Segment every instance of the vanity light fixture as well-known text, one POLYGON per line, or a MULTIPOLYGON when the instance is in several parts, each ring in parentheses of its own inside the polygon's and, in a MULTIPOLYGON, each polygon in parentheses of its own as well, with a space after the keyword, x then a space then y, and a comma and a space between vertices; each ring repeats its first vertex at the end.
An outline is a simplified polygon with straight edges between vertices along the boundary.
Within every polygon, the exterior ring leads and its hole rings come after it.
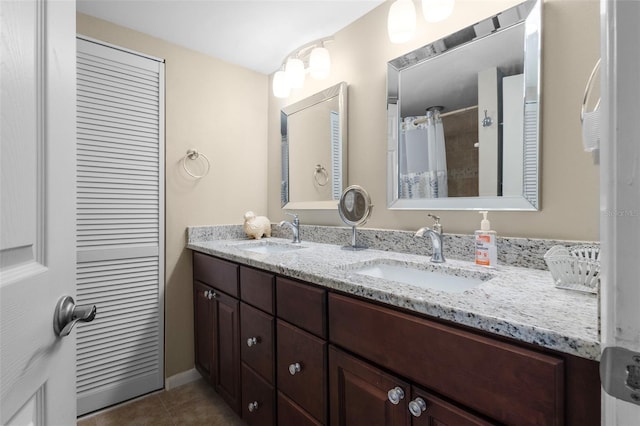
POLYGON ((327 78, 330 74, 331 62, 330 55, 324 44, 333 38, 324 38, 307 44, 293 52, 287 57, 284 67, 276 72, 273 77, 272 88, 274 96, 280 98, 285 98, 290 95, 291 89, 303 87, 307 71, 312 78, 319 80, 327 78))
POLYGON ((391 43, 403 43, 410 40, 415 32, 416 28, 416 10, 412 0, 397 0, 390 6, 388 17, 388 33, 391 43))
POLYGON ((309 60, 309 71, 312 78, 320 80, 325 79, 329 76, 330 72, 331 65, 331 61, 329 51, 322 45, 319 47, 315 47, 311 52, 309 60))
POLYGON ((285 71, 283 70, 279 70, 274 74, 272 86, 274 96, 280 98, 286 98, 290 95, 291 89, 287 81, 285 71))
POLYGON ((298 58, 291 58, 291 57, 287 59, 285 68, 285 72, 286 80, 290 88, 299 88, 303 87, 305 78, 305 69, 304 64, 302 60, 298 58))
MULTIPOLYGON (((393 43, 403 43, 410 40, 415 32, 416 28, 416 9, 413 0, 395 0, 389 10, 387 26, 390 41, 393 43)), ((455 4, 455 0, 421 0, 424 19, 430 23, 442 21, 449 17, 452 13, 455 4)))

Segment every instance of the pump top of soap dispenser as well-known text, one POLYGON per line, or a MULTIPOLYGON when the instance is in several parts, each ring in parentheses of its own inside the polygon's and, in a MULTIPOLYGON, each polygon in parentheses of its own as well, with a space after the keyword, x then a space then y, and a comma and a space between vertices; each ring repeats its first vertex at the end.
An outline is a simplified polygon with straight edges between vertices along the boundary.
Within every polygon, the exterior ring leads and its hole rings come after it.
POLYGON ((480 230, 485 231, 489 231, 491 230, 490 226, 490 222, 487 218, 488 211, 478 211, 480 212, 478 213, 483 215, 483 219, 481 221, 481 225, 480 230))

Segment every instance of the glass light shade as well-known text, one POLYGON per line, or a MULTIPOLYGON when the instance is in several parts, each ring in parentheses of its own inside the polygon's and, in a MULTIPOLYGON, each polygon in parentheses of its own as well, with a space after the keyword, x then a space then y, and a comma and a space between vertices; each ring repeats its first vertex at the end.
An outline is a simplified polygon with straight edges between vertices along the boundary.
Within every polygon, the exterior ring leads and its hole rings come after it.
POLYGON ((329 52, 326 48, 322 47, 315 47, 311 52, 309 62, 309 66, 310 74, 312 78, 321 80, 326 78, 330 75, 331 61, 329 52))
POLYGON ((455 0, 422 0, 422 9, 424 17, 427 22, 437 22, 442 21, 449 17, 452 13, 454 6, 455 0))
POLYGON ((410 40, 415 32, 416 28, 416 11, 412 0, 397 0, 390 6, 388 17, 388 32, 389 38, 392 43, 403 43, 410 40))
POLYGON ((288 84, 289 88, 299 88, 303 87, 305 78, 305 73, 304 64, 302 60, 295 58, 289 58, 286 63, 285 70, 286 77, 288 84))
POLYGON ((284 71, 277 71, 274 75, 272 83, 272 87, 274 96, 278 98, 287 98, 290 94, 291 90, 287 82, 286 75, 284 71))

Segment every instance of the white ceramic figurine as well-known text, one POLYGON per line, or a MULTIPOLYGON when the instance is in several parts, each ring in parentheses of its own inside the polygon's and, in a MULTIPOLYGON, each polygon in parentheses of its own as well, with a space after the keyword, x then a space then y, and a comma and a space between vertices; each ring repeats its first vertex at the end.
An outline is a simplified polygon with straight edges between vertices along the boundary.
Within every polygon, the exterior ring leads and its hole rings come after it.
POLYGON ((251 211, 247 211, 244 216, 245 221, 244 222, 243 228, 245 232, 249 238, 260 239, 264 236, 269 237, 271 236, 271 222, 267 217, 263 216, 257 216, 251 211))

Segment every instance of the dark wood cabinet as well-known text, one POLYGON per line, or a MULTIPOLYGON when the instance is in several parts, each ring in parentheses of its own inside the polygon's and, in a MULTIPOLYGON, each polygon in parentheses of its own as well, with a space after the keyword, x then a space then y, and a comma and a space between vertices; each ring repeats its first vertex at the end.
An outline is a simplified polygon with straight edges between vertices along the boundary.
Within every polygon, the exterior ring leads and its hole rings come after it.
POLYGON ((427 426, 546 425, 588 426, 600 424, 600 391, 597 362, 527 344, 360 298, 199 253, 194 253, 194 284, 195 366, 249 426, 283 425, 354 425, 427 426))
POLYGON ((330 345, 329 352, 330 399, 330 424, 338 426, 381 425, 407 426, 412 424, 406 402, 410 391, 410 384, 398 378, 385 373, 378 369, 330 345), (392 389, 402 394, 401 398, 398 394, 399 404, 394 404, 389 400, 388 393, 392 389))
POLYGON ((222 263, 212 262, 207 255, 194 256, 194 321, 195 365, 204 378, 209 381, 232 409, 239 413, 241 401, 240 340, 239 302, 236 298, 229 296, 210 284, 210 282, 221 283, 227 283, 221 286, 231 289, 237 286, 237 266, 228 262, 222 263), (216 274, 217 267, 222 267, 221 277, 216 274), (236 270, 235 285, 234 275, 229 271, 236 270), (205 282, 199 281, 196 277, 209 281, 205 282))
POLYGON ((195 366, 202 376, 213 384, 213 372, 212 368, 213 354, 213 304, 209 298, 208 295, 212 288, 194 280, 193 290, 194 292, 194 318, 195 366))
POLYGON ((240 266, 240 322, 242 373, 242 418, 250 426, 267 426, 276 424, 276 388, 275 365, 276 345, 275 314, 275 275, 245 266, 240 266))
POLYGON ((444 400, 434 394, 415 387, 403 380, 342 351, 333 346, 329 346, 330 395, 330 417, 332 425, 345 426, 373 425, 414 426, 487 426, 496 424, 479 417, 460 407, 444 400))
POLYGON ((547 355, 395 310, 348 297, 331 294, 329 301, 330 341, 398 374, 487 416, 507 424, 530 425, 564 425, 564 362, 561 358, 547 355))
POLYGON ((307 411, 322 424, 326 423, 327 400, 326 359, 326 349, 327 345, 325 341, 281 320, 277 320, 277 367, 278 389, 307 411))
POLYGON ((242 418, 249 426, 269 426, 274 425, 276 420, 275 415, 275 393, 274 386, 270 383, 266 381, 245 364, 242 364, 242 418))

